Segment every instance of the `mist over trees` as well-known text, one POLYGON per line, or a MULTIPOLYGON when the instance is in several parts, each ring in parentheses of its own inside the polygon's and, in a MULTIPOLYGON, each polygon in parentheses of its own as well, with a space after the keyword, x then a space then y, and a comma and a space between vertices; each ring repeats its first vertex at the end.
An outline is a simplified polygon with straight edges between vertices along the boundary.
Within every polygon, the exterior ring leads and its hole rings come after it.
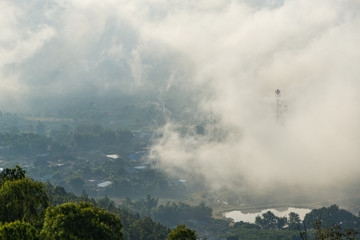
MULTIPOLYGON (((32 116, 35 123, 26 126, 28 133, 44 133, 43 119, 55 118, 68 121, 83 122, 90 119, 97 123, 104 122, 113 129, 126 125, 131 131, 142 127, 161 132, 158 140, 151 146, 153 155, 158 159, 158 167, 173 174, 179 169, 204 178, 208 186, 218 190, 225 187, 234 188, 242 181, 244 189, 236 189, 241 193, 250 187, 260 193, 267 190, 271 193, 278 189, 269 189, 278 182, 287 182, 290 187, 280 186, 280 191, 291 191, 296 184, 302 183, 301 189, 315 190, 324 185, 313 186, 319 172, 306 167, 315 163, 314 169, 326 166, 326 174, 321 176, 330 188, 336 184, 330 176, 336 175, 341 184, 357 184, 358 171, 357 135, 359 110, 356 106, 359 98, 358 69, 356 64, 360 56, 357 50, 358 22, 358 2, 341 2, 323 1, 310 4, 305 0, 287 1, 249 1, 245 0, 223 1, 172 2, 160 1, 125 1, 85 2, 77 0, 51 1, 36 0, 32 5, 26 2, 3 0, 1 8, 12 17, 0 19, 3 27, 0 64, 1 90, 0 98, 1 118, 16 119, 11 112, 22 112, 32 116), (283 117, 278 125, 274 109, 274 89, 281 89, 284 109, 283 117), (291 160, 300 169, 299 174, 292 172, 293 164, 286 164, 291 160), (262 181, 258 190, 252 180, 252 176, 262 181), (328 162, 336 163, 341 159, 347 163, 336 167, 328 162), (301 173, 308 170, 308 181, 303 181, 301 173), (269 171, 258 171, 258 165, 266 165, 269 171), (198 134, 184 134, 184 129, 191 129, 198 134), (202 167, 198 167, 207 161, 212 163, 202 167)), ((80 134, 74 138, 80 148, 93 147, 98 137, 91 135, 87 143, 80 134)), ((5 128, 16 135, 23 127, 19 122, 5 128)))
POLYGON ((247 239, 354 239, 358 238, 360 204, 360 153, 359 149, 360 117, 359 45, 360 27, 360 1, 258 0, 202 0, 192 1, 102 0, 0 0, 0 239, 123 239, 127 240, 198 239, 230 240, 247 239), (224 217, 229 211, 238 210, 253 211, 294 206, 312 209, 303 219, 294 212, 281 217, 270 211, 259 214, 254 223, 233 221, 224 217), (78 226, 74 222, 84 223, 78 226))

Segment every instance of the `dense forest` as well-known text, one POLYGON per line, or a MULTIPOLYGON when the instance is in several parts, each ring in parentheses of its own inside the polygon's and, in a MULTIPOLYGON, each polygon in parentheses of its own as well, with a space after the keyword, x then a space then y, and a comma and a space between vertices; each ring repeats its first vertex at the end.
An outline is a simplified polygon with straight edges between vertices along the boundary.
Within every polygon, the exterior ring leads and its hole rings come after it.
POLYGON ((256 218, 255 224, 238 222, 230 226, 226 221, 213 219, 211 208, 207 207, 202 203, 198 206, 192 206, 182 203, 169 202, 165 205, 158 205, 158 199, 147 195, 147 199, 133 200, 127 198, 121 208, 106 196, 97 200, 88 196, 85 191, 80 195, 66 192, 63 187, 55 186, 48 182, 44 183, 32 180, 21 167, 7 168, 0 173, 0 239, 113 239, 138 240, 166 239, 171 240, 202 239, 196 232, 187 227, 184 223, 198 228, 213 229, 219 239, 233 240, 246 239, 357 239, 360 223, 360 218, 334 205, 327 208, 315 209, 305 216, 302 222, 296 213, 290 213, 289 217, 278 217, 269 211, 256 218))
POLYGON ((155 221, 148 217, 141 218, 138 214, 134 214, 128 210, 115 207, 114 203, 106 197, 98 200, 89 199, 85 192, 80 196, 67 192, 61 187, 55 187, 49 183, 45 184, 35 181, 27 176, 25 171, 20 167, 16 166, 16 168, 2 170, 0 178, 0 219, 1 223, 0 228, 0 239, 95 239, 175 239, 184 238, 195 239, 196 233, 187 228, 183 225, 179 225, 176 229, 172 230, 155 221))
MULTIPOLYGON (((46 239, 109 239, 142 240, 181 239, 185 235, 192 239, 222 239, 226 240, 251 239, 338 239, 333 236, 351 239, 356 235, 360 225, 359 217, 334 205, 313 210, 302 219, 295 212, 286 217, 278 217, 270 211, 258 216, 254 223, 242 222, 234 222, 214 212, 214 208, 223 207, 225 201, 235 208, 239 199, 233 194, 222 192, 219 196, 205 190, 202 180, 190 175, 184 175, 182 179, 168 175, 156 167, 156 162, 149 158, 149 145, 157 136, 145 126, 138 125, 133 131, 120 124, 117 128, 110 124, 112 117, 108 116, 109 124, 92 122, 85 116, 75 122, 50 117, 32 118, 8 113, 0 114, 0 159, 1 169, 1 239, 46 239)), ((195 129, 195 134, 203 134, 204 129, 199 124, 195 129)), ((123 108, 136 114, 141 114, 136 108, 123 108)))

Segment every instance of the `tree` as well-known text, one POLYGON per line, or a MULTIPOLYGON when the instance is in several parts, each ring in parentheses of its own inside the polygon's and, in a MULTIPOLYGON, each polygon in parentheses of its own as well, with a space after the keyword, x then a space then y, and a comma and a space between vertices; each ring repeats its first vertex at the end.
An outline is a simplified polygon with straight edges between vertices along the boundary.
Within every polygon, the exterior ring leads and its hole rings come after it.
POLYGON ((164 239, 168 236, 169 232, 168 228, 166 228, 159 223, 154 221, 150 218, 146 216, 142 219, 140 219, 132 223, 127 230, 129 237, 129 239, 146 240, 160 239, 164 239))
POLYGON ((38 224, 42 219, 43 214, 48 205, 48 200, 45 189, 42 183, 33 181, 33 180, 25 177, 25 171, 16 165, 16 169, 5 169, 0 175, 2 184, 0 186, 0 222, 10 222, 18 220, 29 222, 33 224, 38 224))
POLYGON ((200 221, 209 221, 212 217, 212 209, 210 207, 206 207, 204 202, 202 202, 198 205, 200 206, 193 207, 193 210, 194 218, 200 221))
POLYGON ((0 179, 1 183, 3 183, 8 180, 19 180, 25 178, 26 174, 26 171, 22 169, 22 168, 17 165, 16 164, 16 168, 7 168, 3 170, 0 174, 0 179))
POLYGON ((16 222, 6 223, 4 225, 0 226, 0 240, 17 240, 21 239, 32 240, 38 239, 38 233, 34 227, 30 224, 25 222, 15 221, 16 222))
POLYGON ((278 218, 270 211, 267 212, 262 214, 262 217, 258 216, 256 217, 255 222, 257 224, 263 229, 276 229, 278 224, 278 218))
POLYGON ((238 240, 238 236, 234 235, 235 236, 229 236, 225 239, 228 240, 238 240))
POLYGON ((336 204, 333 205, 329 207, 324 207, 319 209, 315 209, 313 210, 305 216, 304 220, 304 224, 307 226, 312 226, 316 220, 320 221, 322 226, 325 228, 329 228, 335 225, 340 225, 342 228, 347 229, 354 229, 358 228, 359 224, 359 220, 358 217, 347 211, 339 208, 336 204))
POLYGON ((167 240, 195 240, 197 239, 197 235, 196 232, 188 228, 183 224, 179 225, 178 225, 176 229, 171 230, 168 236, 167 240))
POLYGON ((40 235, 47 239, 65 240, 69 239, 86 240, 102 239, 113 240, 118 240, 122 239, 122 235, 121 231, 122 225, 119 218, 114 214, 97 207, 95 207, 89 203, 82 202, 80 203, 66 203, 52 208, 48 208, 46 212, 44 226, 40 235))
POLYGON ((70 186, 73 191, 78 194, 82 192, 84 185, 85 181, 84 181, 83 177, 75 175, 71 175, 66 179, 66 183, 70 186))
POLYGON ((300 228, 301 220, 298 214, 293 212, 290 212, 289 215, 289 222, 288 220, 289 229, 294 230, 298 230, 300 228))
POLYGON ((98 206, 109 211, 114 211, 116 209, 115 202, 109 199, 107 195, 105 195, 105 196, 99 199, 98 198, 97 205, 98 206))
POLYGON ((277 217, 277 229, 283 229, 287 223, 287 221, 288 221, 286 217, 277 217))
MULTIPOLYGON (((320 221, 317 219, 314 224, 315 230, 315 240, 353 240, 358 239, 359 232, 353 229, 348 229, 342 230, 340 225, 334 225, 330 228, 323 228, 321 225, 320 221)), ((299 233, 302 240, 309 240, 308 236, 306 228, 305 231, 299 233)))

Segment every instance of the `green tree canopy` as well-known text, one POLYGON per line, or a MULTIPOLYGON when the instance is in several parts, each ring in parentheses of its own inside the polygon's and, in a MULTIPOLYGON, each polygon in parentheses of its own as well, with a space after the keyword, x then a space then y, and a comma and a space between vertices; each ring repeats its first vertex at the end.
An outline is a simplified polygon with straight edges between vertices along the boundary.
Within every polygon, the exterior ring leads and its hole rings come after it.
POLYGON ((38 234, 35 228, 30 224, 25 222, 15 221, 16 222, 6 223, 4 225, 0 225, 0 240, 17 240, 21 239, 32 240, 38 239, 38 234))
POLYGON ((168 236, 167 240, 195 240, 197 239, 197 235, 196 232, 186 227, 185 225, 181 224, 182 225, 178 225, 176 229, 171 230, 171 231, 168 236))
POLYGON ((67 176, 66 182, 71 188, 73 192, 78 194, 82 192, 83 190, 85 181, 84 180, 82 176, 76 175, 72 175, 68 177, 67 176))
POLYGON ((32 180, 27 178, 23 178, 23 173, 20 168, 19 176, 16 174, 11 178, 7 176, 2 179, 7 179, 0 187, 0 222, 12 222, 18 220, 29 222, 33 224, 36 224, 42 221, 43 214, 48 206, 48 199, 43 184, 32 180))
POLYGON ((293 212, 290 212, 289 215, 288 226, 289 224, 289 229, 296 230, 298 230, 299 229, 301 225, 301 221, 300 217, 297 213, 293 212))
POLYGON ((165 239, 169 233, 168 229, 163 227, 160 223, 156 222, 155 222, 150 218, 146 216, 142 219, 140 219, 129 226, 128 231, 128 235, 129 239, 146 240, 161 239, 165 239))
POLYGON ((267 212, 262 214, 262 216, 257 216, 255 220, 255 223, 261 227, 263 229, 282 229, 285 225, 287 222, 287 218, 285 217, 278 217, 274 215, 271 211, 267 211, 267 212))
POLYGON ((25 178, 26 174, 26 171, 21 168, 22 167, 16 166, 16 168, 7 168, 3 170, 0 174, 0 179, 1 183, 3 183, 8 180, 17 180, 25 178))
POLYGON ((345 229, 357 229, 359 225, 359 218, 354 215, 351 213, 343 209, 340 209, 339 206, 334 204, 329 207, 324 207, 319 209, 315 209, 306 215, 304 219, 304 223, 307 227, 311 227, 317 220, 321 222, 322 227, 327 228, 329 228, 335 225, 340 225, 345 229))
POLYGON ((66 203, 52 208, 48 208, 46 212, 44 226, 41 235, 47 239, 66 240, 73 239, 80 240, 85 239, 87 240, 98 239, 117 240, 122 239, 122 235, 121 231, 122 225, 119 218, 114 214, 97 207, 95 207, 89 203, 81 202, 83 203, 66 203))

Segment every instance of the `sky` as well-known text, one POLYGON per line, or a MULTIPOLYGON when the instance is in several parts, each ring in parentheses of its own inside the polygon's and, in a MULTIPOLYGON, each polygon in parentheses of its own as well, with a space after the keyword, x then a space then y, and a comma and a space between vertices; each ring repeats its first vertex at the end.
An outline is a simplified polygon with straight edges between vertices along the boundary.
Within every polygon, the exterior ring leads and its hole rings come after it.
MULTIPOLYGON (((158 167, 172 174, 181 172, 200 175, 210 188, 216 190, 227 188, 237 191, 271 192, 275 189, 291 189, 295 191, 327 189, 340 195, 352 192, 360 177, 360 107, 360 60, 360 2, 356 0, 256 0, 131 0, 37 0, 33 1, 15 0, 0 0, 0 109, 29 109, 43 99, 61 99, 80 94, 91 96, 127 93, 138 94, 145 89, 157 94, 173 90, 193 95, 195 116, 201 116, 206 130, 206 135, 186 134, 179 133, 183 121, 170 118, 165 126, 158 130, 164 136, 152 145, 152 157, 158 161, 158 167), (279 106, 280 115, 277 120, 275 89, 280 89, 279 106)), ((52 107, 52 101, 45 101, 48 107, 52 107)))

